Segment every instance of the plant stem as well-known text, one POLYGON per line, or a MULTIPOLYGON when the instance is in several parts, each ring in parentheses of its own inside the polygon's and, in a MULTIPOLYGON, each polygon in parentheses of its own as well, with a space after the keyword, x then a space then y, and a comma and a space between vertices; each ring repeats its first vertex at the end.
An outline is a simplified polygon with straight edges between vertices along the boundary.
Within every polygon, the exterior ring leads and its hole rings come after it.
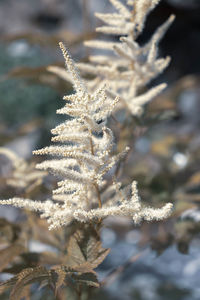
MULTIPOLYGON (((100 209, 102 206, 101 198, 99 189, 97 184, 95 182, 94 185, 97 195, 98 201, 98 205, 100 209)), ((94 149, 92 139, 90 136, 90 144, 91 150, 91 154, 94 155, 94 149)), ((91 137, 92 135, 92 133, 90 132, 91 137)))
POLYGON ((98 199, 98 203, 100 209, 102 206, 101 198, 99 190, 97 185, 96 184, 94 185, 95 187, 98 199))
POLYGON ((148 251, 146 250, 143 251, 137 254, 133 254, 125 263, 119 266, 110 272, 104 279, 101 283, 101 286, 104 286, 108 284, 108 283, 111 284, 116 278, 118 276, 128 267, 133 263, 136 261, 143 255, 148 251))

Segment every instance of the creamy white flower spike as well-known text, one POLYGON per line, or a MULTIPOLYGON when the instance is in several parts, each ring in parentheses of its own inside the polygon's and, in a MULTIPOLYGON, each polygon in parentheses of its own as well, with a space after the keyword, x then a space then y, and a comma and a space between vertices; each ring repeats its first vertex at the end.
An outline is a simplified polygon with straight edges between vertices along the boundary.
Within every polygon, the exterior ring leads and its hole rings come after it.
POLYGON ((129 150, 128 146, 122 153, 116 155, 112 155, 114 140, 112 132, 106 125, 106 121, 117 103, 119 99, 110 100, 106 95, 105 87, 101 85, 97 91, 91 94, 87 91, 87 87, 79 75, 77 68, 63 44, 59 43, 64 56, 69 74, 71 77, 74 85, 75 93, 64 97, 66 104, 62 109, 56 111, 60 114, 66 114, 72 118, 57 126, 52 132, 55 136, 52 139, 53 142, 62 144, 47 147, 34 151, 34 154, 48 154, 53 156, 53 159, 45 161, 37 165, 38 169, 48 171, 60 176, 62 180, 58 182, 58 187, 53 191, 52 200, 47 200, 43 202, 26 199, 15 198, 7 200, 1 200, 0 204, 13 205, 18 207, 41 212, 41 217, 46 218, 51 229, 67 225, 74 219, 81 222, 98 221, 108 216, 130 216, 136 224, 143 220, 160 220, 169 216, 172 208, 172 204, 167 203, 164 207, 157 209, 144 207, 140 202, 135 180, 130 187, 121 188, 121 183, 115 182, 107 187, 106 183, 105 174, 111 170, 115 164, 124 157, 129 150))
MULTIPOLYGON (((126 5, 119 0, 109 0, 116 10, 116 13, 95 13, 96 17, 105 23, 105 25, 97 28, 95 31, 109 35, 115 35, 119 36, 119 41, 114 42, 105 40, 93 40, 85 41, 85 46, 100 50, 106 50, 107 54, 95 55, 89 56, 89 63, 78 63, 77 65, 82 73, 89 73, 96 77, 92 80, 87 80, 86 84, 90 92, 95 91, 99 84, 106 84, 109 89, 106 94, 112 99, 120 95, 119 104, 115 107, 115 111, 124 106, 132 115, 139 116, 143 113, 145 105, 161 93, 167 84, 161 84, 142 94, 141 91, 145 89, 147 84, 157 77, 170 64, 170 57, 162 58, 158 58, 158 44, 176 17, 172 14, 155 32, 146 44, 140 45, 137 41, 138 36, 141 34, 144 28, 146 19, 148 15, 158 4, 161 0, 128 0, 126 5)), ((70 76, 66 74, 63 68, 55 66, 51 66, 47 69, 67 81, 71 81, 70 76)))
MULTIPOLYGON (((105 23, 105 26, 98 27, 95 31, 110 35, 115 35, 119 36, 119 42, 114 42, 99 40, 89 40, 84 43, 87 47, 94 48, 101 50, 106 50, 111 54, 106 54, 90 56, 90 63, 79 63, 78 66, 82 72, 90 73, 96 76, 95 80, 88 81, 88 86, 92 92, 96 87, 99 81, 107 83, 109 87, 108 96, 113 97, 119 94, 121 100, 120 104, 130 111, 132 115, 141 115, 143 111, 143 106, 160 94, 167 84, 162 84, 154 88, 148 92, 141 95, 141 91, 148 83, 159 75, 168 65, 170 61, 170 57, 162 58, 158 58, 158 45, 175 18, 173 14, 167 19, 165 23, 156 30, 149 42, 142 46, 137 42, 137 38, 143 31, 146 19, 148 15, 160 1, 158 0, 143 0, 127 1, 127 6, 123 4, 120 0, 109 0, 117 12, 108 14, 96 13, 96 17, 105 23)), ((117 108, 121 107, 118 104, 117 108)))

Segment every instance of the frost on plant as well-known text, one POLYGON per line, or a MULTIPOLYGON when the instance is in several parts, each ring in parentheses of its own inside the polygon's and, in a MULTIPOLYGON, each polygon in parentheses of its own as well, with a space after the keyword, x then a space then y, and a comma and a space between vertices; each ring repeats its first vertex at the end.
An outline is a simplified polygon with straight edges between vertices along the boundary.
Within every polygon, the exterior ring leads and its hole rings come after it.
MULTIPOLYGON (((107 187, 105 178, 105 174, 127 153, 128 149, 117 155, 113 156, 112 153, 114 141, 112 131, 106 125, 106 120, 113 110, 118 101, 118 96, 112 100, 107 97, 104 84, 99 87, 94 93, 90 93, 85 83, 80 77, 72 59, 62 43, 59 43, 67 65, 68 71, 73 81, 75 93, 64 97, 66 102, 65 106, 57 111, 58 114, 65 114, 71 117, 52 130, 54 146, 51 146, 35 151, 34 154, 49 154, 53 156, 53 159, 45 161, 37 165, 37 169, 47 170, 62 178, 58 183, 58 187, 53 192, 52 199, 43 202, 26 199, 15 198, 7 200, 1 200, 0 204, 11 204, 15 206, 41 212, 41 217, 47 218, 51 229, 69 224, 74 219, 81 222, 98 221, 108 216, 131 216, 136 224, 143 220, 159 220, 168 217, 173 205, 169 203, 159 209, 145 207, 141 204, 135 180, 130 187, 121 188, 121 183, 114 180, 112 184, 107 187)), ((117 4, 119 1, 111 1, 117 4)), ((127 12, 122 9, 123 13, 127 12)))

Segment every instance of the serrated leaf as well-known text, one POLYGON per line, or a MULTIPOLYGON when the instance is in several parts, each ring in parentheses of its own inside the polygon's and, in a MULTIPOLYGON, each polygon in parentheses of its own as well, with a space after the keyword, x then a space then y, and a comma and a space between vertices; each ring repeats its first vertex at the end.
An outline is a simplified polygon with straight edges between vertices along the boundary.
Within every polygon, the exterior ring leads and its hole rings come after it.
POLYGON ((40 267, 33 268, 29 268, 24 270, 17 275, 15 276, 17 280, 11 292, 10 296, 10 300, 19 300, 23 292, 25 286, 37 282, 41 282, 44 280, 49 279, 49 272, 45 267, 39 266, 40 267))
POLYGON ((78 272, 76 268, 72 268, 65 266, 58 266, 51 270, 51 279, 55 287, 55 291, 57 294, 58 289, 63 285, 68 286, 70 283, 70 287, 71 286, 79 284, 96 287, 99 287, 99 285, 97 277, 95 273, 94 272, 90 272, 82 271, 85 273, 79 272, 78 272))
POLYGON ((76 274, 77 272, 76 270, 70 267, 68 267, 64 265, 59 265, 61 266, 54 266, 50 271, 51 278, 51 282, 55 288, 55 294, 56 296, 59 289, 62 285, 68 285, 70 281, 70 285, 72 285, 75 283, 73 278, 73 274, 76 274))
POLYGON ((14 286, 17 281, 17 276, 15 276, 10 279, 0 284, 0 294, 2 294, 4 292, 8 289, 14 286))
POLYGON ((66 265, 70 266, 74 268, 79 272, 93 272, 93 269, 97 267, 105 258, 109 254, 110 249, 104 249, 101 243, 100 238, 97 232, 93 227, 89 226, 85 226, 84 228, 76 231, 73 236, 70 237, 69 243, 67 248, 68 252, 66 259, 66 265))
POLYGON ((77 283, 84 284, 88 286, 99 287, 99 285, 97 277, 94 273, 83 273, 85 274, 81 274, 79 275, 77 274, 73 276, 76 282, 77 283))
POLYGON ((67 272, 66 271, 62 266, 60 267, 54 269, 56 270, 51 270, 51 276, 53 283, 55 287, 55 294, 56 296, 59 289, 62 285, 64 285, 66 277, 67 272))
POLYGON ((15 275, 19 273, 23 270, 30 267, 31 266, 24 263, 25 262, 21 262, 19 263, 13 264, 13 266, 6 268, 3 269, 4 274, 5 273, 9 273, 15 275))
POLYGON ((55 288, 55 293, 57 296, 58 289, 64 284, 66 276, 66 274, 63 270, 59 270, 61 271, 57 273, 58 277, 55 288))

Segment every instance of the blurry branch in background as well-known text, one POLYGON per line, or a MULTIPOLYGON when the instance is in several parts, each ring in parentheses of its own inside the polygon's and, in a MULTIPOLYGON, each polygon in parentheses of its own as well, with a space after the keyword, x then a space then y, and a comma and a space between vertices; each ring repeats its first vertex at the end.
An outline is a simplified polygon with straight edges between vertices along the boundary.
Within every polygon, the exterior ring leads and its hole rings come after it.
MULTIPOLYGON (((24 78, 28 83, 33 84, 38 84, 48 86, 52 88, 62 94, 67 90, 71 90, 72 86, 71 82, 66 82, 66 80, 60 77, 58 77, 49 72, 49 65, 43 65, 45 66, 37 67, 16 67, 0 78, 1 82, 7 80, 11 78, 24 78)), ((58 63, 54 65, 55 68, 63 65, 61 64, 63 63, 58 63)))
POLYGON ((66 30, 55 34, 51 34, 51 35, 40 32, 36 32, 32 33, 32 32, 23 33, 15 34, 11 34, 4 36, 1 37, 0 40, 1 41, 5 43, 9 43, 20 40, 23 40, 32 45, 38 45, 42 47, 57 47, 59 42, 61 40, 71 47, 72 49, 79 46, 84 40, 89 38, 90 39, 94 37, 95 33, 96 32, 88 31, 89 32, 84 31, 83 33, 78 34, 66 30))
POLYGON ((30 195, 33 190, 38 186, 42 184, 43 179, 47 174, 47 172, 38 170, 35 169, 35 164, 33 163, 29 163, 25 160, 22 158, 18 156, 12 151, 6 148, 4 148, 0 147, 0 155, 5 155, 11 162, 13 166, 12 176, 6 180, 8 186, 11 186, 15 188, 22 189, 23 189, 25 194, 29 194, 30 195))
MULTIPOLYGON (((91 27, 91 20, 90 9, 89 5, 90 7, 90 1, 92 0, 82 0, 82 10, 83 22, 83 26, 84 32, 88 32, 91 27)), ((85 51, 85 55, 86 59, 88 57, 90 52, 89 49, 85 48, 84 51, 85 51)), ((93 36, 91 35, 90 39, 94 38, 96 34, 95 33, 94 31, 93 36)), ((86 40, 85 38, 84 40, 86 40)))
POLYGON ((137 254, 134 253, 126 262, 121 265, 117 267, 113 270, 105 277, 101 283, 101 286, 105 286, 109 284, 112 284, 116 279, 118 277, 129 267, 135 262, 140 259, 140 258, 148 253, 148 250, 144 250, 137 254))
POLYGON ((84 32, 87 32, 91 26, 91 22, 90 18, 91 18, 89 6, 90 4, 90 0, 82 0, 82 10, 83 20, 83 24, 84 32))
POLYGON ((137 39, 144 29, 146 18, 153 8, 157 5, 159 1, 151 1, 145 0, 136 2, 134 7, 132 2, 128 1, 126 6, 119 1, 109 0, 115 9, 117 13, 106 14, 96 13, 96 17, 102 21, 107 25, 96 28, 96 31, 109 35, 119 36, 119 40, 115 41, 101 40, 95 40, 85 41, 84 44, 92 49, 107 50, 108 54, 104 54, 89 56, 89 64, 79 63, 78 67, 84 72, 95 76, 94 80, 88 81, 88 85, 91 90, 95 89, 99 82, 104 82, 108 87, 108 94, 111 98, 120 95, 121 106, 126 108, 134 116, 141 116, 143 112, 143 107, 155 97, 161 93, 167 84, 160 84, 145 92, 141 93, 142 89, 151 81, 159 75, 169 65, 170 57, 162 58, 158 58, 158 46, 164 35, 176 17, 172 14, 154 33, 149 41, 145 45, 140 45, 137 39))

